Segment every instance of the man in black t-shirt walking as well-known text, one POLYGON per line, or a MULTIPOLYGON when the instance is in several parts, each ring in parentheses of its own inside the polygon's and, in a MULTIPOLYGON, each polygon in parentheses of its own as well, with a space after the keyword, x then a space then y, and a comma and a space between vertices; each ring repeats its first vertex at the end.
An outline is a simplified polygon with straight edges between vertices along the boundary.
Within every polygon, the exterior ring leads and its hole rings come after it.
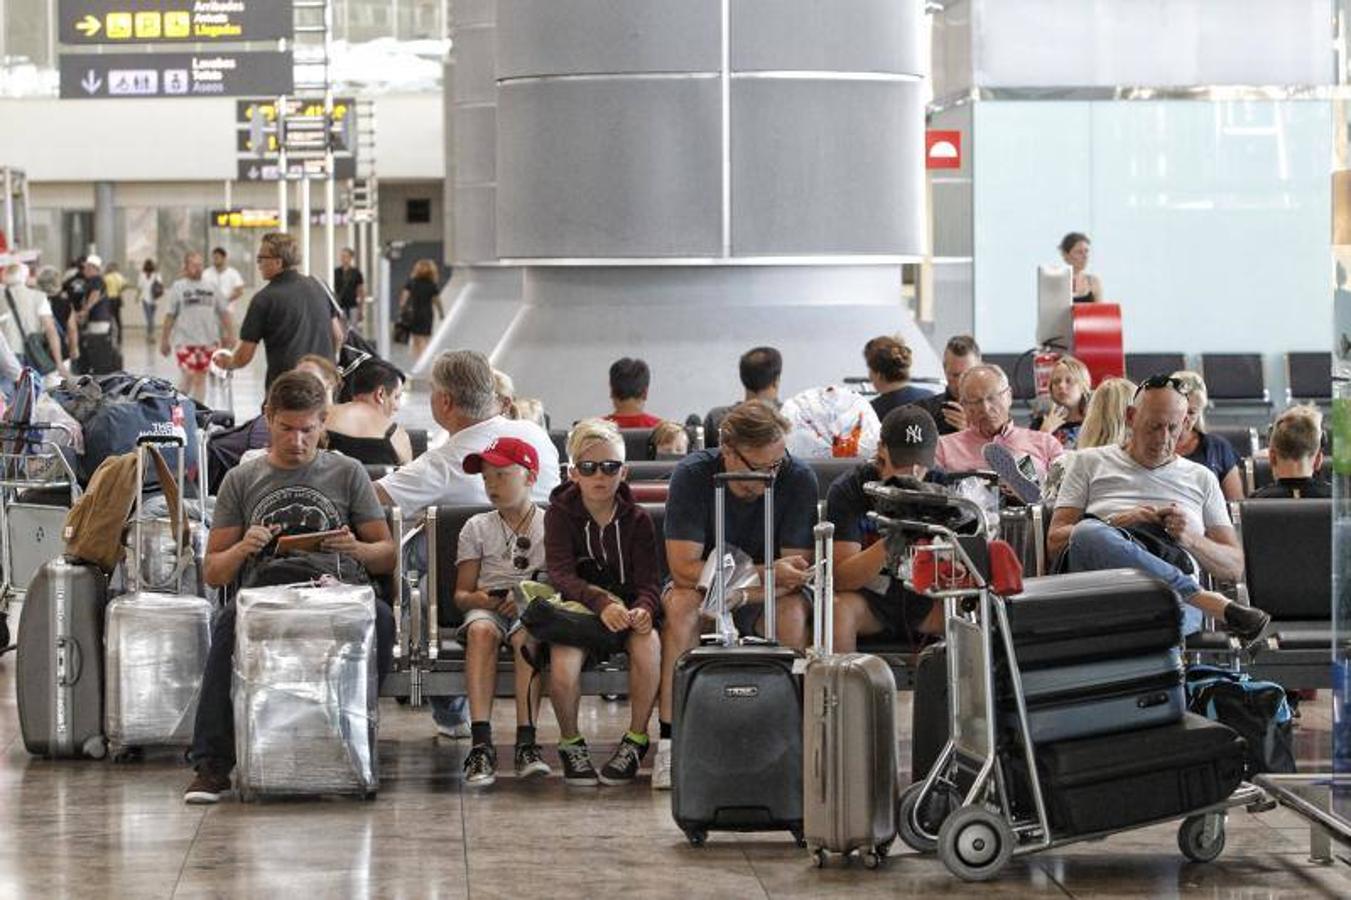
POLYGON ((299 273, 300 255, 295 239, 285 233, 269 233, 262 237, 256 260, 259 272, 269 283, 253 296, 241 327, 239 342, 234 350, 217 350, 212 359, 224 370, 244 368, 253 360, 259 342, 265 343, 267 365, 265 385, 269 387, 277 376, 294 368, 302 356, 312 354, 333 360, 345 336, 338 310, 319 281, 299 273))
POLYGON ((340 266, 335 269, 332 283, 335 296, 344 314, 348 327, 354 327, 362 321, 365 295, 364 275, 354 264, 354 249, 344 247, 340 252, 340 266))

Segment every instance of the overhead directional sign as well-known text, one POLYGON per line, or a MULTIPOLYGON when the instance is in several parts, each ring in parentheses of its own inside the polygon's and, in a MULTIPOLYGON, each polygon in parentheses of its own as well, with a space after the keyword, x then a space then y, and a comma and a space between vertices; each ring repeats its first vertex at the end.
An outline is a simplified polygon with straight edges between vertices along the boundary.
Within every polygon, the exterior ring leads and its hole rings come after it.
POLYGON ((290 180, 327 178, 324 163, 329 143, 333 149, 335 179, 344 180, 356 177, 356 103, 353 97, 336 97, 333 102, 331 121, 326 115, 323 101, 318 99, 288 98, 286 112, 278 128, 278 111, 276 99, 236 100, 236 146, 238 157, 238 181, 272 181, 281 179, 279 163, 281 143, 285 142, 290 180))
POLYGON ((65 44, 153 44, 179 42, 212 43, 289 39, 294 35, 293 0, 59 0, 60 41, 65 44))
POLYGON ((289 93, 293 88, 293 56, 291 52, 242 52, 227 51, 211 53, 154 53, 63 54, 60 59, 60 97, 64 99, 99 99, 137 97, 202 97, 289 93))
MULTIPOLYGON (((258 159, 243 157, 237 158, 237 181, 274 181, 281 180, 279 158, 274 154, 271 158, 258 159)), ((328 178, 323 159, 287 159, 288 180, 315 179, 323 179, 328 178)), ((356 177, 356 160, 350 156, 345 157, 335 156, 334 163, 334 177, 338 180, 349 180, 356 177)))

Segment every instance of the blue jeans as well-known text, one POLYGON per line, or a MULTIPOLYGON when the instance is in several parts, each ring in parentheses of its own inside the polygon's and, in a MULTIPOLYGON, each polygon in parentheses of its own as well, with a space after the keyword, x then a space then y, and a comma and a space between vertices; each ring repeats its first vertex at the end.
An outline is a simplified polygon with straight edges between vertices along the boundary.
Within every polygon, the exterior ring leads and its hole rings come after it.
MULTIPOLYGON (((1084 519, 1074 526, 1066 553, 1069 571, 1090 571, 1117 568, 1134 568, 1142 570, 1164 581, 1175 590, 1184 601, 1201 590, 1197 581, 1174 566, 1153 555, 1134 542, 1120 530, 1098 519, 1084 519)), ((1183 635, 1200 631, 1203 615, 1199 609, 1185 602, 1182 607, 1184 615, 1183 635)))

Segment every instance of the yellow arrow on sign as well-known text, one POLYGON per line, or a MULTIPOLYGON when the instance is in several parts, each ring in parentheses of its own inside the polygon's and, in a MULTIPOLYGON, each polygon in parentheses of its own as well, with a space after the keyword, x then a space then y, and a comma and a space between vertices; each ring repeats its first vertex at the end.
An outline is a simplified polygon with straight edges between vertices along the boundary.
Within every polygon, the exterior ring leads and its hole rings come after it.
POLYGON ((87 37, 94 37, 102 28, 101 22, 97 17, 87 14, 83 19, 76 23, 75 28, 87 37))

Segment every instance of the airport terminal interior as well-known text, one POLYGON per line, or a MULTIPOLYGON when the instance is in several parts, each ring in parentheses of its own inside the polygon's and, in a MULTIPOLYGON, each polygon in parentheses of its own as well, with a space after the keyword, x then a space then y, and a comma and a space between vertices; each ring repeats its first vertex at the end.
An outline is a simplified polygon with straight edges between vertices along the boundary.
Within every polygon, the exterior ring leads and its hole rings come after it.
POLYGON ((0 731, 0 897, 853 897, 1351 897, 1351 201, 1351 0, 47 0, 0 0, 0 731))

